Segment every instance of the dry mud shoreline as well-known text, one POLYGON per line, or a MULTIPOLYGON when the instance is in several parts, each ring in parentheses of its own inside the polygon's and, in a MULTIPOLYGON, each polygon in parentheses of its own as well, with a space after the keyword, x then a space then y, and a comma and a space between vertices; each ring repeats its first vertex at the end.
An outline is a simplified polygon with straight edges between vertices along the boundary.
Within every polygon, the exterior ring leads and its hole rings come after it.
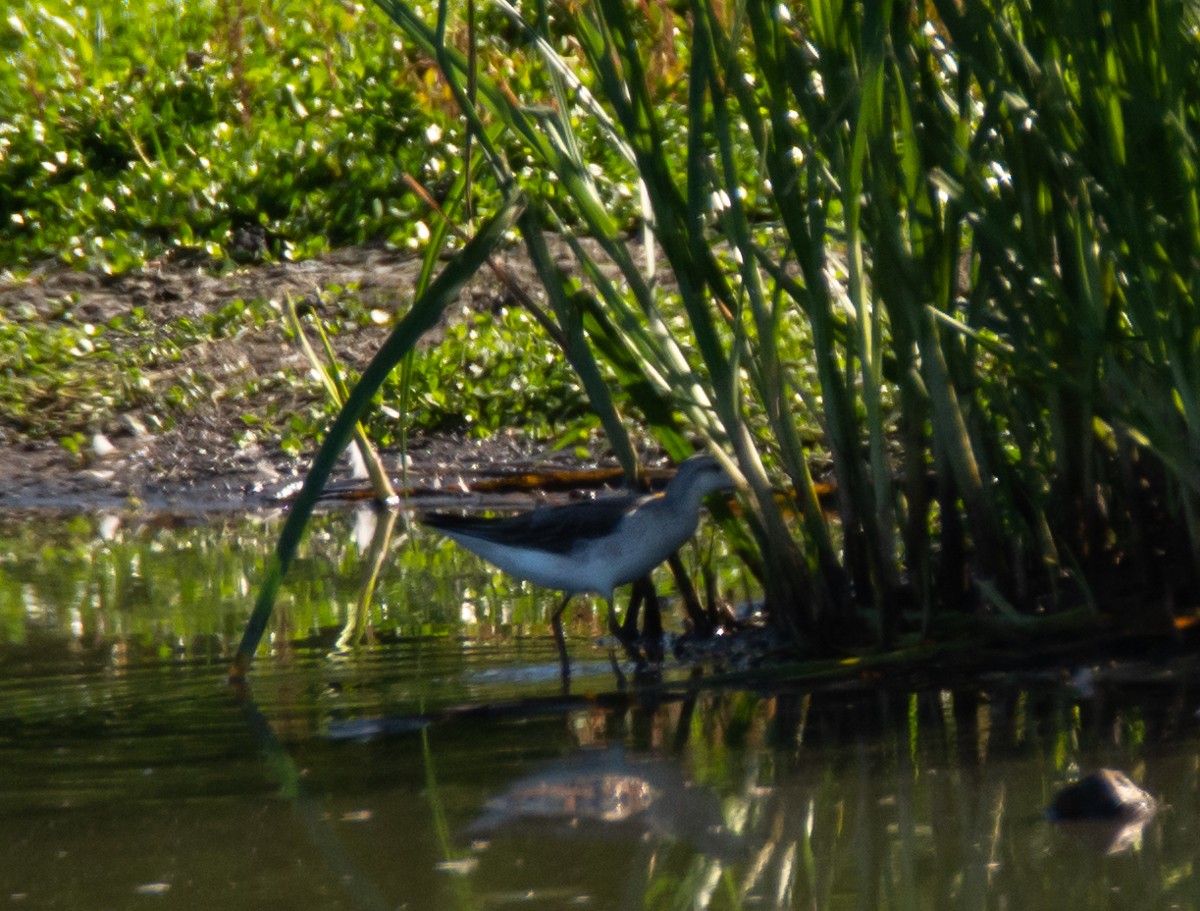
MULTIPOLYGON (((177 369, 200 372, 215 391, 208 400, 178 413, 170 430, 149 434, 136 409, 101 428, 81 428, 86 438, 103 437, 77 455, 52 441, 14 441, 13 429, 0 426, 0 510, 49 509, 60 511, 130 508, 181 511, 235 510, 279 503, 279 495, 303 476, 319 441, 298 457, 287 456, 273 440, 244 443, 245 415, 259 409, 284 413, 298 394, 264 382, 261 400, 222 396, 220 390, 287 369, 305 370, 304 357, 276 325, 185 349, 177 369)), ((177 262, 152 264, 141 270, 116 276, 53 267, 24 279, 0 285, 0 313, 55 320, 68 309, 72 319, 103 324, 139 308, 155 326, 182 316, 198 318, 236 300, 293 298, 314 301, 323 295, 352 293, 369 306, 392 310, 406 308, 421 262, 413 255, 377 246, 342 249, 306 262, 258 265, 220 275, 203 264, 177 262)), ((501 464, 526 464, 545 460, 519 437, 499 436, 485 442, 450 438, 414 440, 410 450, 411 479, 421 485, 456 484, 458 478, 501 464)), ((389 328, 367 326, 338 334, 335 344, 342 362, 361 369, 378 348, 389 328)), ((482 309, 506 301, 507 290, 486 268, 463 291, 462 304, 482 309)), ((519 247, 501 254, 502 267, 533 290, 537 282, 519 247)), ((385 464, 398 476, 399 456, 385 454, 385 464)), ((571 462, 570 456, 556 456, 554 462, 571 462)))

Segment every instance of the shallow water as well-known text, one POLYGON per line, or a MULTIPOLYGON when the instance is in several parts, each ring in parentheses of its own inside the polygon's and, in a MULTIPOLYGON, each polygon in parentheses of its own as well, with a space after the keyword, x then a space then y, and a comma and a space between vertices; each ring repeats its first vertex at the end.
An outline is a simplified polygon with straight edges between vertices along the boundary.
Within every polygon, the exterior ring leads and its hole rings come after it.
POLYGON ((27 908, 981 908, 1198 907, 1200 693, 1186 667, 1116 667, 1075 674, 990 675, 959 689, 905 689, 878 677, 817 688, 777 685, 754 691, 707 687, 674 668, 661 688, 618 694, 605 650, 591 644, 600 631, 598 612, 577 609, 570 632, 575 666, 571 697, 563 697, 544 617, 555 596, 506 584, 472 557, 414 531, 394 538, 372 602, 357 609, 369 533, 350 516, 321 517, 243 695, 225 685, 225 673, 277 526, 270 520, 244 519, 212 524, 40 518, 0 526, 0 903, 27 908), (1166 805, 1140 833, 1051 826, 1042 815, 1057 786, 1098 766, 1123 769, 1166 805))

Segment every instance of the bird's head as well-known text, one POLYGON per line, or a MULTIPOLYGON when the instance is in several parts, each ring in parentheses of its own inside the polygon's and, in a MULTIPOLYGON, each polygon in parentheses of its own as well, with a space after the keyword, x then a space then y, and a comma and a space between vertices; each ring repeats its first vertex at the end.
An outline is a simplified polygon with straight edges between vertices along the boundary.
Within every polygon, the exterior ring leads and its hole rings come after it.
POLYGON ((668 486, 668 491, 690 492, 700 498, 717 491, 732 492, 736 487, 733 477, 714 457, 707 455, 698 455, 685 460, 668 486))

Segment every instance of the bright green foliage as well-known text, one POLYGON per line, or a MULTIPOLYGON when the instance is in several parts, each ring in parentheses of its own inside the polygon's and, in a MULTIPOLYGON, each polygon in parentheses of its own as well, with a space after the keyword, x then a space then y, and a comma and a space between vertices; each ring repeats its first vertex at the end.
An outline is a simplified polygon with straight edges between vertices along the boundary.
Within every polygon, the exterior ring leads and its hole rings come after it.
MULTIPOLYGON (((428 237, 432 215, 404 181, 410 176, 439 201, 449 192, 463 148, 451 99, 431 60, 402 39, 371 7, 328 0, 305 4, 274 4, 261 0, 206 0, 196 3, 112 0, 83 4, 60 0, 15 0, 0 20, 0 268, 18 271, 46 258, 119 272, 166 253, 196 250, 219 259, 303 258, 333 247, 380 241, 416 248, 428 237)), ((489 44, 489 60, 514 91, 526 91, 537 71, 513 68, 505 41, 489 44)), ((561 191, 542 169, 514 149, 513 162, 521 181, 550 196, 561 191)), ((633 178, 628 168, 606 194, 623 219, 632 218, 633 178)), ((593 158, 603 163, 610 153, 580 124, 593 158)), ((476 187, 475 206, 496 205, 496 193, 476 187)))
POLYGON ((166 324, 152 324, 139 307, 99 325, 80 320, 67 303, 58 315, 40 315, 35 312, 0 314, 0 427, 8 438, 58 438, 70 449, 77 450, 85 435, 110 429, 118 414, 135 408, 154 431, 170 426, 178 410, 208 398, 214 389, 212 379, 179 364, 187 348, 262 329, 279 318, 278 310, 268 302, 235 300, 195 320, 182 316, 166 324))
POLYGON ((521 61, 544 72, 514 93, 444 40, 460 23, 445 3, 432 14, 393 0, 377 0, 410 39, 438 62, 500 187, 517 179, 501 149, 516 145, 559 185, 555 193, 536 193, 521 226, 575 366, 618 452, 626 435, 606 389, 585 383, 601 353, 652 430, 676 456, 688 451, 683 426, 733 455, 749 484, 748 517, 774 618, 797 636, 822 645, 859 638, 867 628, 890 642, 905 628, 925 631, 949 609, 985 604, 1014 624, 1026 609, 1045 608, 1159 580, 1167 590, 1193 591, 1200 578, 1200 405, 1200 339, 1194 274, 1200 255, 1197 143, 1200 133, 1200 22, 1188 0, 1124 4, 998 0, 981 4, 748 0, 732 7, 701 0, 667 10, 608 0, 530 10, 494 0, 525 38, 521 61), (632 166, 643 184, 643 216, 676 283, 654 280, 605 207, 604 186, 632 166), (543 227, 582 227, 604 250, 573 249, 590 286, 573 292, 537 246, 543 227), (836 521, 829 521, 810 469, 813 420, 836 487, 836 521), (785 524, 765 466, 791 480, 801 527, 785 524), (582 122, 608 139, 609 159, 589 159, 577 137, 582 122), (663 48, 678 52, 681 34, 675 81, 663 79, 663 48), (812 360, 795 353, 811 342, 812 360))
MULTIPOLYGON (((224 400, 246 403, 241 443, 275 439, 293 456, 309 450, 337 409, 305 370, 289 369, 272 374, 219 380, 186 366, 192 347, 213 345, 249 333, 264 333, 285 345, 283 317, 276 302, 237 299, 199 318, 180 317, 164 324, 152 324, 140 309, 100 325, 80 321, 68 306, 53 319, 29 314, 0 315, 0 427, 10 439, 56 438, 72 451, 81 452, 93 432, 113 430, 121 414, 134 409, 152 431, 170 428, 182 414, 218 395, 224 400), (288 405, 284 412, 274 403, 276 397, 288 405)), ((596 424, 577 380, 555 347, 524 311, 502 308, 491 314, 466 311, 447 328, 441 340, 419 352, 408 380, 409 408, 399 420, 404 380, 391 374, 366 422, 378 445, 396 446, 402 424, 410 434, 450 432, 480 437, 511 428, 536 439, 567 442, 586 439, 596 424)), ((343 333, 373 319, 351 289, 339 289, 336 304, 329 304, 329 325, 343 333)))
POLYGON ((71 409, 72 413, 62 422, 73 429, 84 416, 76 412, 92 410, 106 413, 119 407, 136 394, 141 374, 131 366, 128 371, 120 371, 118 382, 112 383, 112 360, 105 335, 122 327, 72 323, 45 325, 0 319, 0 415, 0 421, 19 433, 53 431, 57 429, 53 420, 47 420, 47 411, 57 408, 71 409), (93 381, 94 393, 86 403, 77 398, 67 399, 61 394, 63 389, 80 384, 80 367, 83 357, 110 375, 102 387, 97 376, 93 381))
POLYGON ((374 240, 408 243, 424 213, 401 180, 406 173, 433 187, 443 177, 452 148, 433 138, 446 117, 437 92, 390 29, 358 6, 329 2, 319 4, 115 2, 79 4, 54 0, 17 0, 0 26, 0 267, 15 268, 46 256, 120 271, 164 252, 198 247, 211 255, 301 257, 331 246, 374 240))
MULTIPOLYGON (((569 426, 574 436, 595 424, 587 400, 569 366, 525 311, 503 308, 494 313, 468 313, 447 328, 445 336, 436 346, 417 354, 409 379, 408 427, 429 432, 450 432, 482 437, 511 428, 537 439, 551 439, 569 426)), ((394 373, 384 388, 383 401, 395 404, 401 397, 400 380, 394 373)), ((371 421, 375 438, 389 442, 392 429, 385 418, 371 421)))
MULTIPOLYGON (((493 0, 469 35, 461 9, 378 0, 399 33, 357 8, 189 4, 182 19, 169 7, 15 5, 0 33, 0 179, 0 266, 49 255, 121 268, 166 251, 194 246, 233 256, 294 255, 349 241, 429 242, 430 264, 451 242, 401 181, 411 173, 467 231, 504 198, 544 284, 546 348, 531 348, 514 312, 451 329, 436 359, 416 358, 395 395, 424 426, 482 432, 519 425, 547 437, 558 414, 584 418, 579 388, 624 464, 632 468, 631 425, 648 428, 675 457, 690 452, 696 434, 731 455, 748 483, 747 520, 779 625, 818 643, 928 629, 949 611, 984 603, 1006 618, 1155 581, 1180 594, 1200 583, 1200 326, 1195 275, 1200 258, 1200 27, 1191 0, 1119 4, 990 0, 980 3, 818 0, 637 6, 618 0, 518 8, 493 0), (584 283, 567 278, 541 241, 545 230, 565 232, 584 283), (639 223, 674 279, 665 281, 627 232, 639 223), (786 477, 800 523, 788 523, 771 485, 786 477), (819 457, 838 490, 820 502, 812 465, 819 457)), ((0 340, 14 365, 41 351, 26 373, 79 370, 70 358, 102 363, 113 327, 30 326, 0 321, 0 340)), ((3 376, 17 397, 34 390, 17 365, 3 376)), ((140 395, 131 361, 128 379, 104 395, 140 395)), ((166 401, 185 406, 195 385, 186 378, 166 401)))

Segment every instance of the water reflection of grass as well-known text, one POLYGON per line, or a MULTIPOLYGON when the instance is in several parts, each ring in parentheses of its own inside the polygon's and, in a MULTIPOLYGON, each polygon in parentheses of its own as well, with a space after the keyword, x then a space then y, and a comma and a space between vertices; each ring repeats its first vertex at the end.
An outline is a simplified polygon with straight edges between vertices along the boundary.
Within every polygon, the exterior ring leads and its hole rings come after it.
MULTIPOLYGON (((1091 907, 1114 882, 1097 875, 1096 856, 1041 819, 1047 798, 1075 767, 1107 763, 1129 765, 1191 806, 1194 790, 1173 778, 1175 766, 1194 761, 1196 746, 1176 742, 1154 757, 1145 740, 1144 708, 1136 703, 1081 701, 1059 687, 1001 685, 985 690, 833 691, 770 695, 717 693, 611 714, 589 746, 616 742, 643 757, 668 755, 694 785, 721 797, 725 822, 740 839, 737 855, 710 854, 690 841, 655 831, 647 855, 627 856, 589 841, 588 854, 626 893, 642 896, 642 907, 878 907, 979 907, 1005 900, 1040 909, 1058 900, 1056 884, 1068 881, 1081 890, 1054 907, 1091 907)), ((534 841, 516 819, 509 835, 493 833, 495 858, 484 857, 474 886, 481 896, 503 880, 497 867, 523 863, 530 895, 554 885, 553 862, 533 863, 539 849, 564 862, 564 849, 551 834, 534 841)), ((473 734, 499 755, 519 747, 498 730, 446 730, 438 737, 443 786, 463 785, 466 742, 473 734)), ((1169 891, 1189 848, 1169 835, 1174 861, 1163 856, 1161 844, 1139 847, 1144 857, 1127 874, 1145 896, 1169 891)), ((1162 713, 1152 728, 1163 736, 1188 713, 1178 709, 1162 713)), ((566 731, 540 748, 568 760, 566 731)), ((532 749, 527 736, 519 749, 532 749)))
MULTIPOLYGON (((278 531, 278 520, 243 516, 182 525, 125 518, 79 516, 63 520, 11 521, 0 524, 0 643, 9 646, 33 645, 100 650, 116 646, 147 656, 224 660, 236 647, 266 556, 278 531)), ((392 543, 379 567, 373 599, 359 603, 368 571, 368 533, 356 540, 354 515, 339 513, 319 516, 288 578, 273 627, 274 642, 335 648, 340 643, 392 641, 406 637, 466 636, 481 642, 548 635, 547 614, 554 600, 547 592, 516 582, 466 552, 418 529, 392 543)), ((603 628, 603 607, 572 609, 578 630, 586 635, 603 628)), ((745 587, 737 574, 722 579, 722 590, 740 598, 745 587)))
POLYGON ((829 686, 674 690, 657 698, 530 700, 523 715, 508 683, 462 685, 469 670, 444 639, 437 650, 409 642, 380 659, 372 650, 260 662, 252 683, 262 713, 248 729, 217 669, 167 660, 126 671, 52 674, 44 663, 6 669, 0 702, 0 835, 21 846, 23 863, 0 868, 0 884, 36 900, 101 892, 111 896, 146 881, 146 865, 179 896, 199 887, 233 908, 252 882, 266 894, 295 895, 297 878, 313 890, 287 906, 316 907, 345 887, 383 894, 387 907, 487 906, 520 894, 554 907, 559 895, 590 897, 589 907, 699 908, 1004 907, 1072 911, 1111 906, 1113 894, 1132 894, 1148 907, 1189 906, 1200 747, 1195 734, 1195 687, 1182 668, 1100 668, 1088 693, 1062 685, 1058 674, 1021 673, 960 687, 876 685, 866 678, 829 686), (624 754, 627 771, 662 787, 660 775, 673 776, 719 809, 721 825, 738 838, 732 851, 706 827, 652 825, 632 817, 617 828, 592 825, 492 830, 486 849, 476 844, 472 824, 513 787, 547 771, 557 775, 605 749, 624 754), (1124 768, 1168 805, 1130 856, 1106 859, 1044 821, 1041 811, 1075 769, 1124 768), (366 742, 331 742, 322 735, 327 720, 381 712, 416 712, 469 691, 480 705, 505 703, 511 711, 448 714, 430 728, 366 742), (59 851, 69 851, 72 875, 63 878, 59 851), (440 869, 445 858, 478 861, 440 869))

